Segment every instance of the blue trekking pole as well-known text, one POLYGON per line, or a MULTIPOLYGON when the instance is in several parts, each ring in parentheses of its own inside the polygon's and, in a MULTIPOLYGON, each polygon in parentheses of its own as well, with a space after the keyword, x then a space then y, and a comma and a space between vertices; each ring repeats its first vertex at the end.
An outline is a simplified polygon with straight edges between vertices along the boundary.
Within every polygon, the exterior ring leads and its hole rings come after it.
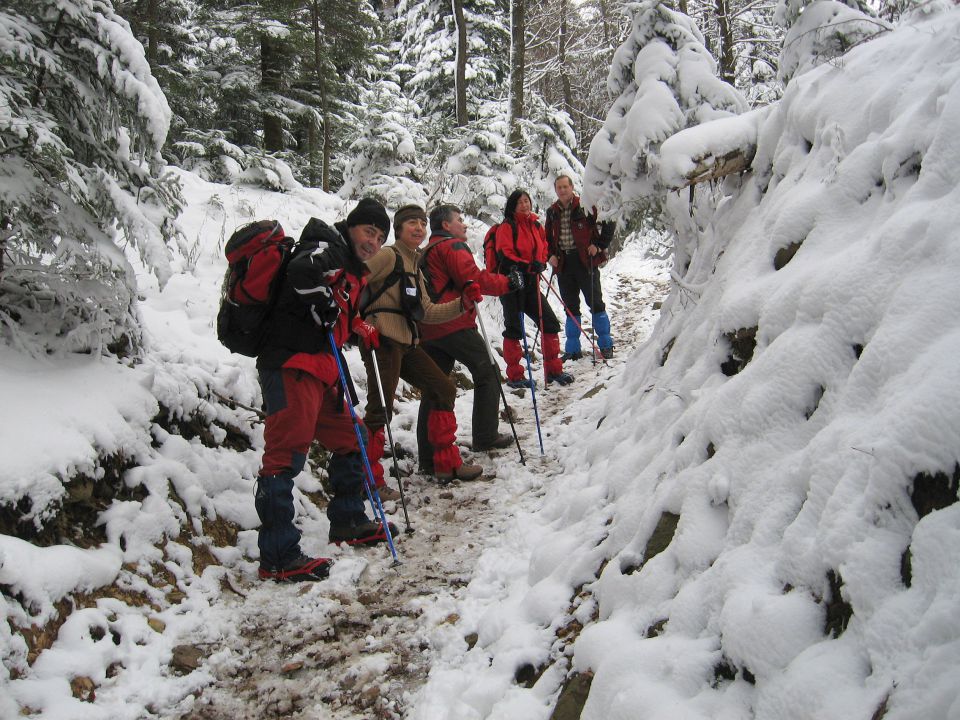
POLYGON ((535 383, 533 376, 524 323, 524 313, 521 309, 520 316, 521 334, 523 341, 524 352, 530 385, 532 401, 534 410, 541 455, 545 455, 544 450, 541 429, 536 398, 535 383))
POLYGON ((394 565, 401 564, 394 545, 388 521, 376 488, 373 473, 369 461, 365 443, 356 413, 351 402, 350 392, 341 360, 334 338, 332 330, 328 330, 328 337, 333 355, 337 365, 340 380, 345 396, 345 401, 348 406, 366 472, 364 479, 364 485, 375 516, 379 517, 386 535, 390 552, 394 559, 394 565))

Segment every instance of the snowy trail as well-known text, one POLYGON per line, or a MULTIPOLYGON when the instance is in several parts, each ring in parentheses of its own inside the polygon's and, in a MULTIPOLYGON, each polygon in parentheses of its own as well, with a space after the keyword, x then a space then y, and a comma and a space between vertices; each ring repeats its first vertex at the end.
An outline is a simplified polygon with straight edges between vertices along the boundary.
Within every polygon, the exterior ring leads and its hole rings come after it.
MULTIPOLYGON (((399 528, 397 547, 403 565, 394 569, 387 547, 337 550, 331 578, 321 583, 292 586, 261 583, 248 576, 233 582, 216 617, 217 626, 209 628, 210 644, 197 643, 207 658, 204 667, 212 681, 195 699, 181 703, 181 712, 166 716, 180 720, 237 720, 241 718, 406 718, 438 655, 451 652, 449 644, 438 648, 431 641, 440 625, 452 628, 460 618, 457 611, 484 551, 497 543, 507 524, 519 514, 535 512, 544 493, 544 483, 564 470, 549 452, 554 427, 569 422, 577 400, 601 391, 620 370, 631 351, 649 335, 658 314, 652 305, 666 294, 666 284, 609 270, 603 275, 608 309, 614 324, 617 350, 614 360, 593 366, 588 356, 565 366, 577 379, 571 386, 543 388, 536 362, 540 415, 547 454, 540 456, 531 402, 525 391, 506 394, 528 463, 521 467, 515 447, 488 454, 463 450, 465 459, 481 463, 492 478, 442 487, 415 473, 405 479, 404 488, 413 534, 405 534, 400 504, 387 503, 387 511, 399 528)), ((400 459, 402 471, 415 471, 413 458, 400 459)), ((453 643, 464 653, 475 638, 453 643)))

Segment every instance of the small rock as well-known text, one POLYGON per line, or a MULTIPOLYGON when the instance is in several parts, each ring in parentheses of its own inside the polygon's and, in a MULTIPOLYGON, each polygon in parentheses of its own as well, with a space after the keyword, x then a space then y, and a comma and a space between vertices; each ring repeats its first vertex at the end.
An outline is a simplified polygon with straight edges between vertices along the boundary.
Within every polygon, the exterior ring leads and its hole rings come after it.
POLYGON ((70 683, 71 690, 74 697, 84 702, 94 702, 96 697, 95 694, 95 684, 89 677, 83 676, 79 676, 72 679, 70 683))
POLYGON ((448 510, 443 513, 441 517, 444 522, 454 522, 456 518, 456 513, 452 510, 448 510))
POLYGON ((199 647, 188 645, 179 645, 173 648, 173 655, 170 664, 173 669, 179 674, 186 674, 195 670, 199 667, 204 653, 199 647))
POLYGON ((451 613, 443 620, 441 624, 454 624, 460 620, 460 616, 456 613, 451 613))
POLYGON ((305 664, 301 661, 294 661, 286 664, 281 667, 281 674, 291 674, 303 668, 305 664))
POLYGON ((154 617, 150 617, 147 621, 148 626, 156 632, 159 633, 163 633, 166 627, 165 622, 158 618, 154 617))
POLYGON ((444 491, 439 494, 440 499, 444 499, 449 500, 454 498, 454 496, 453 492, 449 491, 444 491))
POLYGON ((464 637, 464 639, 469 649, 473 649, 478 641, 478 633, 474 632, 475 633, 470 633, 464 637))

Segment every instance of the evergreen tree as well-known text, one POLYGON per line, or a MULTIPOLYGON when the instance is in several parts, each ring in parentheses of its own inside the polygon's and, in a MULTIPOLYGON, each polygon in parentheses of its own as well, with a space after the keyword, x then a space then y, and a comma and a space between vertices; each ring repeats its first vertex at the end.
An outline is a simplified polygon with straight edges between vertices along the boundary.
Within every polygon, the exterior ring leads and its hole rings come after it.
POLYGON ((645 0, 633 6, 632 32, 617 51, 608 78, 608 87, 615 100, 602 128, 591 144, 584 181, 584 200, 610 215, 624 217, 652 204, 657 209, 662 189, 658 184, 657 161, 659 147, 667 138, 681 129, 746 110, 746 102, 734 88, 717 77, 717 64, 705 47, 702 35, 688 16, 670 10, 658 0, 645 0))
POLYGON ((26 347, 44 346, 51 350, 100 351, 105 345, 118 352, 130 350, 138 338, 133 300, 134 274, 119 244, 130 243, 163 284, 171 274, 167 241, 179 235, 174 219, 179 209, 179 185, 163 172, 159 151, 165 139, 170 119, 170 110, 129 27, 106 0, 74 0, 53 4, 39 0, 23 0, 16 11, 0 9, 0 156, 0 231, 8 264, 0 268, 0 322, 5 340, 26 347))
POLYGON ((378 198, 387 206, 398 206, 409 202, 426 203, 426 195, 420 182, 421 173, 417 165, 418 147, 414 134, 419 110, 414 103, 403 96, 397 83, 391 80, 379 79, 361 91, 360 105, 363 115, 359 125, 359 133, 349 148, 344 173, 344 183, 339 193, 346 198, 357 198, 368 195, 378 198))
POLYGON ((507 197, 519 184, 520 173, 507 145, 508 121, 508 109, 505 102, 496 103, 492 102, 481 108, 480 117, 454 133, 452 140, 445 144, 443 150, 448 156, 442 172, 440 190, 436 194, 463 208, 465 212, 488 222, 501 221, 507 197))
MULTIPOLYGON (((400 42, 401 62, 395 66, 404 90, 423 110, 434 126, 434 133, 439 138, 455 125, 457 29, 449 0, 401 0, 397 7, 397 36, 400 42)), ((468 118, 476 119, 484 104, 490 99, 501 97, 508 74, 509 32, 509 0, 463 0, 463 11, 467 27, 466 96, 468 118)))
POLYGON ((520 122, 525 155, 517 161, 521 171, 521 184, 527 188, 536 204, 542 207, 550 204, 555 200, 554 181, 560 175, 566 175, 572 178, 578 186, 583 173, 583 167, 576 155, 577 139, 569 116, 563 111, 550 106, 535 92, 528 96, 528 118, 520 122))

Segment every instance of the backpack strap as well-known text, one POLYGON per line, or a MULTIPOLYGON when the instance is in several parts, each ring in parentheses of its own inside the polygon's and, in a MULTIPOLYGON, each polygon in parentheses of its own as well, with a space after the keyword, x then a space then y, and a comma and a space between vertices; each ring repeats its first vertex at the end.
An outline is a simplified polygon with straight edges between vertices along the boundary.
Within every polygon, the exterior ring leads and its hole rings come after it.
MULTIPOLYGON (((384 280, 380 287, 374 292, 361 299, 359 305, 359 313, 361 318, 364 319, 370 314, 369 308, 375 302, 393 286, 399 282, 404 274, 402 257, 395 247, 390 247, 395 255, 395 263, 394 268, 384 280)), ((387 308, 378 308, 376 312, 394 312, 401 313, 401 311, 387 308)))

